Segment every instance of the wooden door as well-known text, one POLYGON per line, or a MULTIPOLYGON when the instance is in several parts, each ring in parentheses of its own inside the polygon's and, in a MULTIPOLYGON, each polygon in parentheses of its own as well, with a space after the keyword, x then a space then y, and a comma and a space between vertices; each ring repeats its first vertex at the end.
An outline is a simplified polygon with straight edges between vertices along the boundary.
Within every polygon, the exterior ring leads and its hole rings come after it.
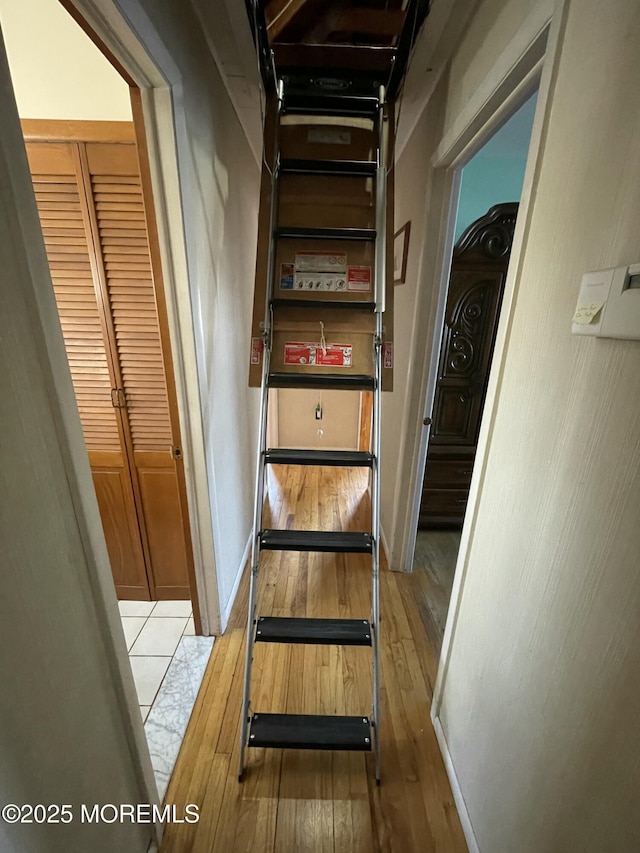
POLYGON ((140 523, 145 532, 150 579, 158 598, 188 598, 187 547, 184 536, 176 466, 182 463, 174 458, 174 444, 146 225, 146 218, 136 149, 134 145, 91 143, 85 146, 88 203, 100 273, 103 280, 108 332, 125 404, 119 411, 124 421, 133 473, 139 491, 140 523))
POLYGON ((131 144, 37 142, 26 145, 58 307, 116 587, 118 598, 189 598, 189 550, 177 468, 181 462, 170 413, 165 367, 167 356, 162 347, 136 146, 131 144))
POLYGON ((467 502, 495 338, 518 207, 515 202, 496 206, 467 229, 458 242, 454 250, 445 317, 419 521, 419 527, 461 526, 467 502))

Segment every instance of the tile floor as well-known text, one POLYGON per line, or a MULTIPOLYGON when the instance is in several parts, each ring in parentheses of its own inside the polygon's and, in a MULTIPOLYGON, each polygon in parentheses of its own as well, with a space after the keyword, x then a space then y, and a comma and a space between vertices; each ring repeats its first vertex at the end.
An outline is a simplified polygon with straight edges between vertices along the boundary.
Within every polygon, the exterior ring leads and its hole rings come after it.
POLYGON ((119 608, 143 721, 147 721, 147 716, 183 636, 191 636, 195 635, 191 601, 119 601, 119 608))
POLYGON ((160 800, 164 798, 208 662, 214 641, 214 637, 196 637, 190 601, 119 601, 119 608, 141 713, 160 800))

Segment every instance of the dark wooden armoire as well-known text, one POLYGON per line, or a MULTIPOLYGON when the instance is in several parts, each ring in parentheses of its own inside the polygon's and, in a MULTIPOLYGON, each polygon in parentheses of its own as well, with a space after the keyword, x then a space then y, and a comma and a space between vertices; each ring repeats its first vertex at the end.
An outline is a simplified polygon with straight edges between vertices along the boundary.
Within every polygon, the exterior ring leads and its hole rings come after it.
POLYGON ((505 203, 492 207, 488 213, 471 224, 461 236, 454 249, 438 368, 438 374, 419 519, 419 528, 461 527, 466 508, 495 339, 518 208, 518 203, 505 203))

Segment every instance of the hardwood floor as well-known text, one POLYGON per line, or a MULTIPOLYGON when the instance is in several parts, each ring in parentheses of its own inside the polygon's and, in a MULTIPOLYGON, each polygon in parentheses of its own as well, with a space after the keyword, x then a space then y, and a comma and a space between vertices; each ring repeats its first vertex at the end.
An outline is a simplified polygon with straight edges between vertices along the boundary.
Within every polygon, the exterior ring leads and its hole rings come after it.
MULTIPOLYGON (((242 785, 237 780, 238 746, 248 583, 246 572, 226 635, 217 639, 165 801, 181 808, 191 802, 201 807, 199 824, 170 824, 166 829, 160 853, 230 853, 236 851, 291 853, 365 853, 385 851, 458 853, 467 849, 429 715, 438 659, 425 630, 415 592, 416 576, 388 572, 385 564, 381 573, 381 701, 382 785, 375 786, 372 755, 361 753, 247 749, 248 766, 242 785)), ((253 665, 252 706, 255 710, 297 713, 371 713, 371 657, 369 648, 257 644, 253 665)), ((259 615, 334 617, 370 616, 370 560, 369 556, 267 552, 262 555, 258 608, 259 615)), ((264 526, 345 530, 369 530, 369 504, 364 470, 275 466, 269 471, 269 497, 264 526)))
POLYGON ((419 530, 417 536, 414 563, 413 589, 416 603, 419 609, 427 635, 436 653, 440 654, 450 600, 457 557, 460 545, 461 532, 457 530, 419 530))

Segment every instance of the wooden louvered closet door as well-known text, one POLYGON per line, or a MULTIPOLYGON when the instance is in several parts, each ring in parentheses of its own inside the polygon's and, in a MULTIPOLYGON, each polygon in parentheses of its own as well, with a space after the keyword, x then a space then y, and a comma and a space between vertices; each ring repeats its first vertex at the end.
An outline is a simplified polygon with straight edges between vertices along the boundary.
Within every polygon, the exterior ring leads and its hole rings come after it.
POLYGON ((118 596, 122 598, 189 598, 187 563, 188 555, 177 476, 172 427, 136 148, 133 144, 80 143, 37 143, 27 145, 33 180, 61 322, 118 596))

